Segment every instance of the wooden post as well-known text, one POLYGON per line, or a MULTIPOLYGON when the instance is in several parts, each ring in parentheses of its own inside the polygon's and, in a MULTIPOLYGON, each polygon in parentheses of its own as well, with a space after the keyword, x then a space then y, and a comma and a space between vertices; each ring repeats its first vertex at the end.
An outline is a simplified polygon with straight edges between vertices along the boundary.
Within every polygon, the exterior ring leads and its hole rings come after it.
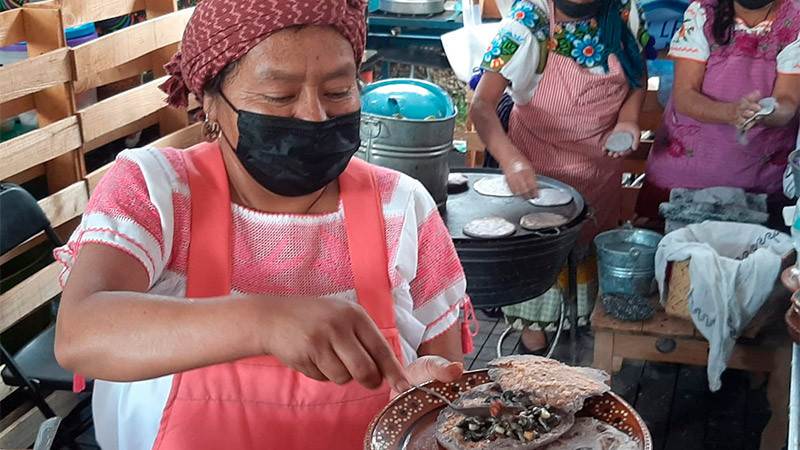
MULTIPOLYGON (((60 8, 54 7, 43 7, 33 8, 23 7, 24 28, 26 37, 29 57, 34 57, 66 46, 66 41, 60 8)), ((75 114, 75 104, 71 82, 67 82, 38 92, 33 95, 39 126, 44 127, 75 114)), ((45 171, 50 193, 54 193, 82 179, 85 174, 85 166, 79 150, 76 150, 45 163, 45 171)))

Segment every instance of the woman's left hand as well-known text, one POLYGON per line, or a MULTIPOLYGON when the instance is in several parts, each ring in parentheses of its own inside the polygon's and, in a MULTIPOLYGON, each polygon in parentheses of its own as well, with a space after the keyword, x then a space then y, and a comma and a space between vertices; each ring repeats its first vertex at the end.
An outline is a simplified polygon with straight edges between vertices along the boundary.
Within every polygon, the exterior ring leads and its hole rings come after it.
MULTIPOLYGON (((420 357, 405 368, 406 376, 408 382, 415 386, 434 380, 446 383, 455 381, 459 379, 463 372, 463 365, 458 362, 451 362, 440 356, 429 355, 420 357)), ((391 391, 391 399, 400 394, 399 392, 391 391)))
POLYGON ((609 152, 604 148, 604 153, 608 156, 615 158, 625 158, 638 149, 641 137, 641 131, 637 123, 633 122, 618 122, 611 135, 618 132, 626 132, 631 134, 634 139, 630 150, 622 152, 609 152))

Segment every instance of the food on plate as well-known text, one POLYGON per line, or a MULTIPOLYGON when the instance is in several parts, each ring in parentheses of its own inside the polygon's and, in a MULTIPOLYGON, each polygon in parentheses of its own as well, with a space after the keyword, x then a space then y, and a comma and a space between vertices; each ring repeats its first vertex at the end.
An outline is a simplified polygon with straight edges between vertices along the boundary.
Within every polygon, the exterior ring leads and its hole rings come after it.
POLYGON ((513 193, 508 185, 504 176, 493 176, 482 178, 474 183, 473 187, 475 191, 484 196, 505 197, 512 197, 513 193))
POLYGON ((500 217, 487 217, 485 218, 472 220, 463 227, 464 234, 471 237, 483 239, 489 239, 506 237, 512 235, 516 231, 516 227, 511 223, 500 217))
MULTIPOLYGON (((466 391, 453 403, 457 406, 469 407, 484 405, 490 405, 491 415, 467 417, 451 408, 441 410, 437 423, 437 441, 448 450, 471 449, 513 449, 528 450, 540 448, 559 439, 571 431, 576 420, 575 413, 581 409, 586 398, 602 394, 608 391, 608 374, 595 369, 568 366, 552 359, 529 355, 522 355, 496 359, 489 364, 489 376, 494 382, 481 385, 466 391), (508 411, 509 407, 523 407, 522 412, 513 413, 508 411)), ((580 427, 579 436, 587 436, 587 431, 580 427)))
POLYGON ((574 425, 560 439, 544 447, 543 450, 640 450, 640 445, 625 433, 612 426, 594 418, 588 417, 576 418, 574 425))

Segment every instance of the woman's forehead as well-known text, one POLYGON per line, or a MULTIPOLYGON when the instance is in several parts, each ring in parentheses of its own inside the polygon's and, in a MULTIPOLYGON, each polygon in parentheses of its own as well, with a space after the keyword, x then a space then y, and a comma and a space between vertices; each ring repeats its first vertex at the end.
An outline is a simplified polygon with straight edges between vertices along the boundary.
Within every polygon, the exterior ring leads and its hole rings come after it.
POLYGON ((295 27, 275 33, 253 48, 242 60, 244 72, 249 76, 262 81, 297 82, 311 78, 324 80, 345 77, 355 77, 356 67, 352 48, 348 40, 334 29, 326 26, 309 26, 307 27, 295 27))

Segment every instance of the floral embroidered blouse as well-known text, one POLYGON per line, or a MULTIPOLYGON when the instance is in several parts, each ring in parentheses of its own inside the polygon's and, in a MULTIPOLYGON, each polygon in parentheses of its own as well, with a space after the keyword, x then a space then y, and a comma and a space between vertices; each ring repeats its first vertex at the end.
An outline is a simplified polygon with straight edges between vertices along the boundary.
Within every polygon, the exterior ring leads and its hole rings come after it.
MULTIPOLYGON (((689 5, 685 13, 682 27, 674 36, 671 42, 669 54, 671 57, 695 60, 701 62, 706 62, 711 54, 712 45, 704 32, 707 16, 706 10, 698 0, 689 5)), ((777 55, 777 68, 779 74, 800 74, 800 35, 797 35, 791 44, 784 47, 777 55)), ((754 27, 750 28, 740 19, 736 17, 734 26, 736 31, 740 31, 753 36, 764 36, 772 31, 773 21, 769 20, 762 22, 754 27)), ((740 45, 748 44, 740 41, 740 45)), ((732 41, 733 46, 737 43, 732 41)))
MULTIPOLYGON (((603 68, 605 55, 603 46, 599 41, 599 26, 595 19, 556 23, 551 39, 550 34, 549 7, 546 0, 515 0, 510 12, 500 25, 500 29, 487 50, 481 63, 481 69, 501 73, 510 83, 509 92, 515 103, 526 103, 530 101, 543 73, 549 51, 571 58, 579 65, 592 73, 604 74, 603 68), (533 66, 537 70, 529 70, 533 66)), ((621 4, 622 16, 639 42, 640 48, 644 48, 651 38, 646 30, 643 11, 634 0, 618 0, 621 4)))

